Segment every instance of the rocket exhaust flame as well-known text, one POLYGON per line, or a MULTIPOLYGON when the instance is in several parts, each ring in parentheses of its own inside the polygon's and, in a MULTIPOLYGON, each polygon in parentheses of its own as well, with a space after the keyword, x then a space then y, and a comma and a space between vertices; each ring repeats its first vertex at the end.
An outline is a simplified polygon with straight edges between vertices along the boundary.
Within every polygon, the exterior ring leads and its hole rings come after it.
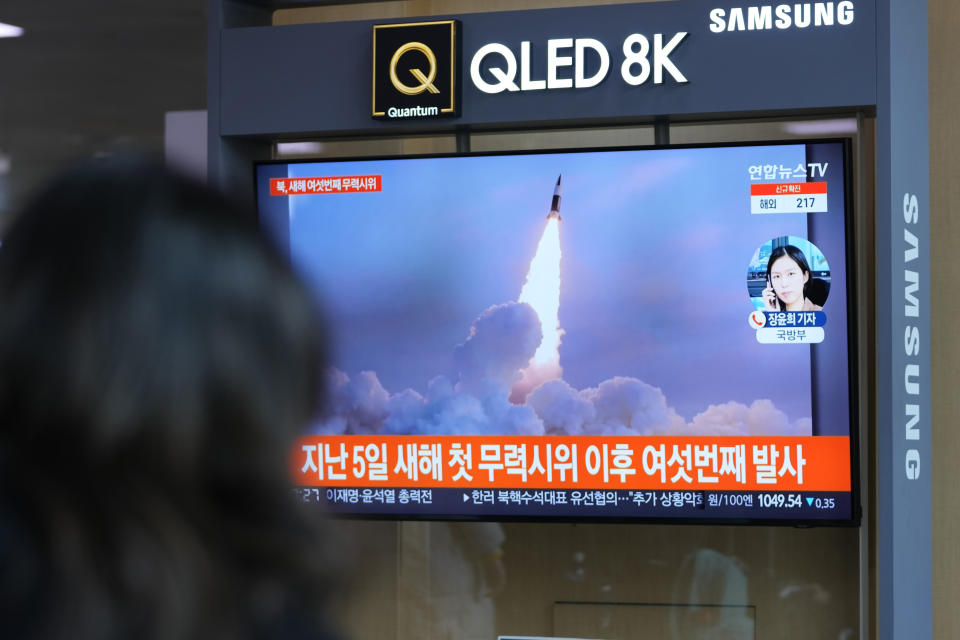
POLYGON ((559 365, 559 347, 562 331, 559 326, 560 265, 561 253, 559 239, 559 220, 551 219, 547 224, 530 267, 525 284, 518 299, 519 302, 525 302, 531 305, 539 316, 543 337, 540 346, 531 361, 531 365, 542 365, 555 362, 559 365))
POLYGON ((522 403, 531 391, 544 382, 562 377, 562 369, 560 365, 559 348, 563 332, 559 323, 561 253, 559 231, 561 218, 557 215, 550 215, 547 220, 546 226, 529 269, 526 281, 517 300, 528 304, 535 310, 539 318, 542 334, 541 344, 522 373, 522 378, 513 387, 510 398, 512 402, 522 403))

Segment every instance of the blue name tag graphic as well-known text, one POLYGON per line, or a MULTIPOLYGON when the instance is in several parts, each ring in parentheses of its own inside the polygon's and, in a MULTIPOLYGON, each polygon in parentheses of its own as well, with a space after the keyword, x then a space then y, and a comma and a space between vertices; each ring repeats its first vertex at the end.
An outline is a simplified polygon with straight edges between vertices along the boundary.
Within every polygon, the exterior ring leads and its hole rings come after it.
POLYGON ((819 311, 764 311, 766 318, 766 327, 820 327, 825 326, 827 319, 826 313, 819 311))

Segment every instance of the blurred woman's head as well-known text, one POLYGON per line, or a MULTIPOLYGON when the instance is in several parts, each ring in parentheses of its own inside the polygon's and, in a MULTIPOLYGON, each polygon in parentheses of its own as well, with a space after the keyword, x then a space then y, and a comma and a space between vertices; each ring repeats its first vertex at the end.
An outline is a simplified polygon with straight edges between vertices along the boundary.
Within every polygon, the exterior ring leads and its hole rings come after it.
POLYGON ((322 355, 313 302, 284 261, 258 231, 254 215, 236 209, 223 198, 144 160, 100 162, 65 174, 43 191, 5 231, 0 257, 0 536, 27 551, 9 554, 21 579, 0 582, 3 619, 15 621, 18 636, 182 638, 255 635, 261 625, 265 633, 292 609, 305 609, 324 590, 320 575, 327 560, 313 540, 314 522, 294 504, 285 474, 289 444, 317 410, 322 355))

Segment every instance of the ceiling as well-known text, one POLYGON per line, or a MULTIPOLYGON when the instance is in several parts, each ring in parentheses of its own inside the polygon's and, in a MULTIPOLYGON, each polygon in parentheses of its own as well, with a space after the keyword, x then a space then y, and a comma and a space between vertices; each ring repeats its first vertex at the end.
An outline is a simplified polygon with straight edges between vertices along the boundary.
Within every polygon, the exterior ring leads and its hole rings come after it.
POLYGON ((22 203, 27 194, 59 167, 78 158, 108 154, 124 148, 163 152, 164 112, 206 108, 206 0, 89 0, 81 3, 64 0, 3 0, 0 4, 0 21, 24 28, 22 37, 0 39, 0 223, 22 203))

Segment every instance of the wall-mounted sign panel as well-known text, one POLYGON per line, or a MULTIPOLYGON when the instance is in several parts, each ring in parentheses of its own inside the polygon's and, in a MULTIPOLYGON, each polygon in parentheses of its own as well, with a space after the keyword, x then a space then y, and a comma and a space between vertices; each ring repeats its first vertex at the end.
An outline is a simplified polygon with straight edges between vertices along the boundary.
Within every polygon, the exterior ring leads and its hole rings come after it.
MULTIPOLYGON (((463 102, 459 117, 431 120, 413 119, 418 129, 471 125, 558 123, 584 119, 633 119, 656 116, 852 107, 876 104, 876 13, 873 1, 852 0, 729 7, 699 0, 474 14, 456 17, 462 26, 462 56, 456 74, 462 78, 463 102)), ((374 21, 223 30, 221 42, 221 135, 274 135, 332 132, 383 132, 412 125, 408 117, 371 119, 374 21)), ((408 77, 404 86, 421 87, 408 77)))
POLYGON ((440 21, 378 25, 373 28, 372 103, 372 117, 391 119, 458 116, 460 107, 458 22, 452 20, 440 21))

